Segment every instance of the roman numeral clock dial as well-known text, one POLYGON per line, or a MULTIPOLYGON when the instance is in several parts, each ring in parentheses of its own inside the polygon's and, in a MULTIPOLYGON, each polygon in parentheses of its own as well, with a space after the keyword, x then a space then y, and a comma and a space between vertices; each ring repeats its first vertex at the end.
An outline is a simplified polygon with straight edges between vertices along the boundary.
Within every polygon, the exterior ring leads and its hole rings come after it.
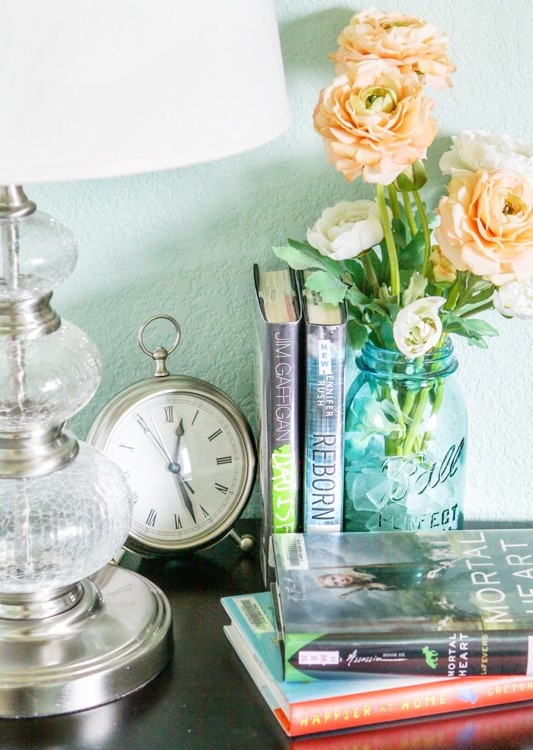
POLYGON ((134 502, 130 534, 125 544, 126 549, 149 556, 174 554, 211 545, 229 533, 248 501, 254 481, 256 457, 255 448, 248 423, 238 407, 226 394, 204 380, 161 373, 161 347, 151 352, 144 347, 143 335, 146 325, 157 318, 170 319, 178 333, 174 348, 179 340, 179 326, 170 316, 156 316, 145 323, 139 334, 141 349, 156 360, 157 368, 155 376, 132 386, 116 396, 100 414, 91 428, 88 439, 118 463, 125 473, 131 488, 134 502))

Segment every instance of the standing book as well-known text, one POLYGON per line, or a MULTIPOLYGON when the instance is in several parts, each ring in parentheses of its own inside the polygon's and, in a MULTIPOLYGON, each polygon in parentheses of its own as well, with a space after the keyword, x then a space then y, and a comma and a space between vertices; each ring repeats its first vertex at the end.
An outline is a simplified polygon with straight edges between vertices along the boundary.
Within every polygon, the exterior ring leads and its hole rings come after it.
POLYGON ((282 660, 276 628, 273 600, 270 592, 226 597, 222 601, 231 623, 223 628, 226 635, 273 714, 289 736, 307 735, 451 713, 529 700, 533 698, 533 679, 522 676, 503 676, 459 678, 367 675, 354 675, 333 680, 315 680, 304 683, 284 682, 282 672, 282 660))
POLYGON ((502 530, 467 530, 439 532, 398 532, 289 535, 274 546, 280 626, 283 640, 285 680, 293 681, 358 673, 393 673, 458 677, 477 675, 533 673, 533 529, 510 529, 502 530))
POLYGON ((327 304, 322 301, 319 294, 305 286, 306 276, 300 275, 300 281, 303 307, 306 370, 305 381, 304 458, 304 477, 303 500, 304 532, 338 532, 342 529, 344 485, 344 389, 346 342, 346 310, 343 303, 337 305, 327 304))
POLYGON ((264 580, 267 586, 273 578, 272 561, 269 557, 271 534, 298 532, 301 512, 301 435, 299 407, 301 387, 300 367, 301 363, 301 309, 296 281, 293 271, 287 267, 276 270, 261 270, 256 263, 253 270, 256 299, 256 329, 258 337, 258 361, 256 371, 256 391, 259 402, 259 475, 263 507, 260 556, 264 580))

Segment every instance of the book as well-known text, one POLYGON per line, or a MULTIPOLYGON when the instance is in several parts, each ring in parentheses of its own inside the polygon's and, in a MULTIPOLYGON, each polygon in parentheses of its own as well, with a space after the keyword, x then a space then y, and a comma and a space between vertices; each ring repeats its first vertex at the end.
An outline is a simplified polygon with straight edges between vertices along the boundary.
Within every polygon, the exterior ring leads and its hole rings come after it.
POLYGON ((274 270, 261 270, 256 263, 253 268, 256 299, 256 322, 258 361, 256 369, 256 391, 259 403, 258 451, 259 461, 259 477, 263 506, 263 515, 261 531, 260 558, 264 581, 267 586, 272 579, 272 560, 268 561, 271 534, 299 531, 301 508, 301 417, 299 411, 301 388, 301 338, 300 334, 301 306, 294 272, 287 267, 274 270))
POLYGON ((231 624, 224 626, 224 632, 276 719, 289 736, 298 736, 421 718, 477 709, 533 699, 533 679, 522 676, 501 676, 458 678, 360 674, 333 680, 315 680, 305 683, 287 682, 283 680, 282 658, 277 633, 273 599, 270 592, 226 597, 221 600, 231 624))
POLYGON ((310 676, 332 677, 348 673, 394 673, 456 677, 497 674, 532 674, 533 666, 533 529, 429 531, 425 532, 343 532, 337 534, 287 535, 281 544, 274 543, 277 600, 284 651, 284 679, 291 681, 307 680, 310 676))
POLYGON ((304 454, 303 508, 303 531, 310 533, 318 531, 338 532, 342 529, 344 485, 344 385, 346 346, 346 312, 344 304, 334 305, 323 303, 319 294, 305 286, 306 275, 300 274, 299 279, 301 290, 303 310, 306 372, 305 379, 304 454))
POLYGON ((314 735, 298 739, 293 746, 293 750, 385 750, 468 750, 529 750, 533 733, 533 705, 517 703, 510 705, 504 701, 504 705, 466 712, 456 713, 418 721, 387 724, 375 729, 366 729, 318 736, 314 735))

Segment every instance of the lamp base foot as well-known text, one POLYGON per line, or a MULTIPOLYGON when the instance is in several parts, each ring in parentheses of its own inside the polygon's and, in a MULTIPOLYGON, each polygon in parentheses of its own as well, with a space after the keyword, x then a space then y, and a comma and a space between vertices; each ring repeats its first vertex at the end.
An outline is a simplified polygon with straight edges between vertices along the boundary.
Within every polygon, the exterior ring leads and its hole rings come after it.
POLYGON ((158 587, 134 572, 109 564, 93 576, 81 582, 83 592, 79 601, 67 611, 40 619, 0 619, 0 717, 15 718, 46 716, 75 712, 113 701, 144 686, 161 671, 171 657, 173 642, 171 610, 168 600, 158 587))

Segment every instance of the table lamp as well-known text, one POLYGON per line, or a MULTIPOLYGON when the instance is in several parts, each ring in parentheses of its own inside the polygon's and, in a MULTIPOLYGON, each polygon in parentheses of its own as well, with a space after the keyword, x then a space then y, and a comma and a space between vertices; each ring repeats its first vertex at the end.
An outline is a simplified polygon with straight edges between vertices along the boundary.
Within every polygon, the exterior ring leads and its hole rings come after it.
POLYGON ((106 703, 139 688, 158 674, 170 658, 173 640, 169 603, 163 593, 143 577, 109 563, 128 536, 132 498, 123 472, 95 448, 79 441, 64 427, 66 420, 88 403, 99 385, 100 361, 96 348, 80 329, 59 317, 51 305, 52 290, 74 270, 78 248, 71 232, 37 208, 25 193, 26 184, 99 178, 175 168, 225 157, 262 145, 284 131, 290 120, 273 0, 195 0, 194 4, 169 0, 94 0, 74 3, 70 0, 22 3, 0 0, 0 102, 0 248, 3 265, 0 280, 0 717, 28 717, 66 713, 106 703))

